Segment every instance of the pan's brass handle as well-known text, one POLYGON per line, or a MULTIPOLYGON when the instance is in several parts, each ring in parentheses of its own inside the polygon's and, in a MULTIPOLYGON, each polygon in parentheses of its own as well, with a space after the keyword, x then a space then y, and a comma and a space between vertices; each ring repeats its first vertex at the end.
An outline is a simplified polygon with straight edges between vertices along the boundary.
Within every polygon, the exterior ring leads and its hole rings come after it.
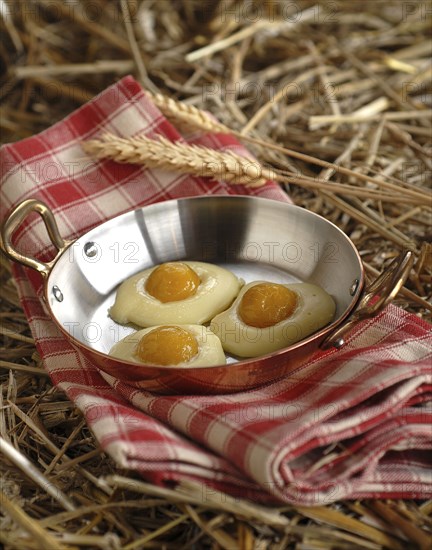
POLYGON ((393 260, 386 270, 381 273, 376 280, 366 287, 361 297, 353 314, 333 331, 321 344, 321 349, 327 349, 331 347, 340 348, 344 343, 343 336, 359 321, 373 317, 379 313, 384 307, 394 299, 405 282, 413 264, 414 258, 412 251, 406 250, 393 260))
POLYGON ((1 233, 0 245, 3 251, 13 260, 19 263, 39 271, 42 275, 47 276, 56 260, 71 243, 63 239, 60 235, 56 221, 52 212, 46 204, 35 199, 28 199, 19 204, 11 213, 5 221, 1 229, 1 233), (40 214, 43 220, 49 236, 53 245, 57 248, 58 252, 53 260, 49 262, 44 262, 16 250, 12 242, 13 234, 31 212, 36 212, 40 214))

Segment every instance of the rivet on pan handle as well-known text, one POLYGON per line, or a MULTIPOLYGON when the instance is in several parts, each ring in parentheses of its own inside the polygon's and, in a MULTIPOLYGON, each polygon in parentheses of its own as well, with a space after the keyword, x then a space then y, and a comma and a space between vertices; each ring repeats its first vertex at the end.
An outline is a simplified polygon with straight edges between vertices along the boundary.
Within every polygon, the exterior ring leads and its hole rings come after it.
POLYGON ((19 263, 39 271, 42 275, 47 276, 56 260, 64 251, 70 243, 61 237, 53 213, 46 204, 35 199, 28 199, 19 204, 11 213, 5 221, 1 229, 1 236, 0 245, 3 251, 13 260, 19 263), (36 212, 40 214, 42 218, 52 243, 56 247, 58 251, 54 259, 49 262, 43 262, 31 256, 28 256, 23 253, 16 250, 12 243, 13 234, 31 212, 36 212))
POLYGON ((413 264, 414 258, 412 251, 406 250, 393 260, 386 270, 381 273, 376 280, 369 284, 364 291, 357 305, 355 312, 345 321, 332 332, 321 344, 321 349, 327 349, 330 347, 340 348, 344 342, 343 337, 355 324, 362 320, 374 317, 389 303, 394 299, 405 282, 413 264))

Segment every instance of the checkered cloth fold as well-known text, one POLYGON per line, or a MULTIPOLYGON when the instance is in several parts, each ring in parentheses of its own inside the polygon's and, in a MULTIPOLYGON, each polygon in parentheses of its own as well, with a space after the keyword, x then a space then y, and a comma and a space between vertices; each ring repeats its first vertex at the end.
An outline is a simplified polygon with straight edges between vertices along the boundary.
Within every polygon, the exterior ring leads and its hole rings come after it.
MULTIPOLYGON (((359 324, 348 337, 344 349, 319 353, 299 367, 291 376, 258 389, 233 395, 158 396, 136 389, 108 376, 102 377, 98 370, 65 340, 41 305, 42 281, 38 273, 15 264, 14 273, 22 302, 42 360, 52 379, 83 412, 88 423, 104 450, 122 467, 139 471, 145 478, 161 484, 189 478, 202 483, 204 497, 216 488, 237 496, 267 502, 282 501, 310 505, 322 504, 341 499, 373 497, 422 498, 432 495, 432 484, 429 453, 431 446, 430 409, 432 341, 430 324, 391 305, 375 319, 359 324)), ((163 135, 171 140, 183 139, 177 130, 165 119, 133 78, 126 77, 60 122, 40 134, 2 147, 1 218, 20 201, 32 197, 45 201, 54 212, 63 238, 73 239, 106 220, 137 207, 168 199, 206 194, 250 194, 289 202, 289 197, 273 182, 253 190, 214 181, 107 161, 95 163, 82 152, 80 142, 108 131, 127 137, 143 133, 148 136, 163 135)), ((16 234, 16 247, 43 260, 53 254, 40 217, 31 216, 16 234)), ((231 136, 210 134, 185 137, 187 141, 222 150, 231 150, 244 155, 250 154, 231 136)))

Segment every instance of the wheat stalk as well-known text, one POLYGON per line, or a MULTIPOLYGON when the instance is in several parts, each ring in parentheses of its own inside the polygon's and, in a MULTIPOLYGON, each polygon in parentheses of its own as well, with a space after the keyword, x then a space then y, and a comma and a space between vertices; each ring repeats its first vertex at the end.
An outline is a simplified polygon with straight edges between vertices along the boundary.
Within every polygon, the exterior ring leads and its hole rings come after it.
POLYGON ((105 134, 99 139, 86 141, 81 144, 85 152, 95 157, 111 159, 117 162, 144 165, 150 168, 159 168, 185 174, 192 174, 197 176, 223 180, 231 184, 241 184, 251 187, 256 187, 264 185, 266 181, 275 177, 275 173, 270 169, 263 168, 257 161, 238 155, 230 151, 222 152, 207 148, 178 142, 174 143, 161 136, 156 139, 152 139, 142 136, 123 138, 109 134, 105 134))
MULTIPOLYGON (((214 120, 206 112, 195 107, 175 100, 161 94, 156 94, 146 91, 146 93, 152 100, 164 115, 176 125, 208 132, 212 132, 230 134, 244 141, 279 152, 294 158, 320 166, 327 169, 332 169, 340 173, 364 182, 368 182, 397 193, 405 198, 409 197, 408 202, 423 204, 425 199, 424 191, 408 189, 404 186, 405 182, 399 181, 395 183, 355 171, 337 164, 322 160, 312 156, 289 149, 267 140, 262 140, 236 131, 214 120)), ((272 177, 279 181, 285 181, 276 176, 272 177)))
POLYGON ((117 162, 144 165, 150 168, 158 168, 185 174, 190 174, 200 177, 206 177, 225 181, 231 184, 242 184, 249 187, 258 187, 264 185, 269 179, 283 183, 292 183, 309 188, 352 196, 363 197, 391 202, 399 202, 403 200, 408 203, 417 204, 425 202, 423 196, 420 201, 415 197, 402 197, 398 195, 380 192, 375 190, 313 178, 288 172, 266 168, 256 161, 235 154, 231 152, 221 152, 216 150, 178 142, 174 143, 161 136, 156 139, 152 139, 142 136, 123 138, 107 133, 99 139, 85 141, 82 145, 85 152, 99 159, 110 159, 117 162))

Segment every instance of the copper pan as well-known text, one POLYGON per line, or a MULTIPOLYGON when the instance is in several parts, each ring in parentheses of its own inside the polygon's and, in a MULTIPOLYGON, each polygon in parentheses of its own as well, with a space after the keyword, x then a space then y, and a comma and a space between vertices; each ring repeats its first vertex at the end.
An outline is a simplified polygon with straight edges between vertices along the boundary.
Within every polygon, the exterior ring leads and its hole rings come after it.
POLYGON ((404 251, 375 282, 366 288, 364 270, 359 254, 351 240, 336 226, 322 217, 303 208, 267 199, 238 196, 207 196, 161 202, 119 216, 96 227, 73 242, 66 241, 60 236, 53 213, 43 202, 32 199, 24 201, 15 208, 3 224, 1 234, 1 248, 10 258, 41 273, 45 285, 44 298, 53 321, 64 334, 66 339, 102 371, 136 387, 159 393, 228 393, 249 389, 286 376, 301 362, 321 348, 344 346, 343 335, 359 321, 377 314, 397 293, 405 281, 413 260, 411 251, 404 251), (309 337, 289 347, 256 359, 240 360, 228 358, 228 365, 200 368, 155 367, 118 360, 107 355, 111 345, 135 329, 116 324, 108 315, 108 309, 113 303, 117 287, 123 280, 137 272, 162 262, 187 259, 209 262, 227 267, 247 282, 260 279, 278 282, 313 282, 326 290, 336 301, 336 315, 332 323, 309 337), (50 263, 19 253, 12 243, 13 234, 31 212, 40 213, 57 253, 50 263))

